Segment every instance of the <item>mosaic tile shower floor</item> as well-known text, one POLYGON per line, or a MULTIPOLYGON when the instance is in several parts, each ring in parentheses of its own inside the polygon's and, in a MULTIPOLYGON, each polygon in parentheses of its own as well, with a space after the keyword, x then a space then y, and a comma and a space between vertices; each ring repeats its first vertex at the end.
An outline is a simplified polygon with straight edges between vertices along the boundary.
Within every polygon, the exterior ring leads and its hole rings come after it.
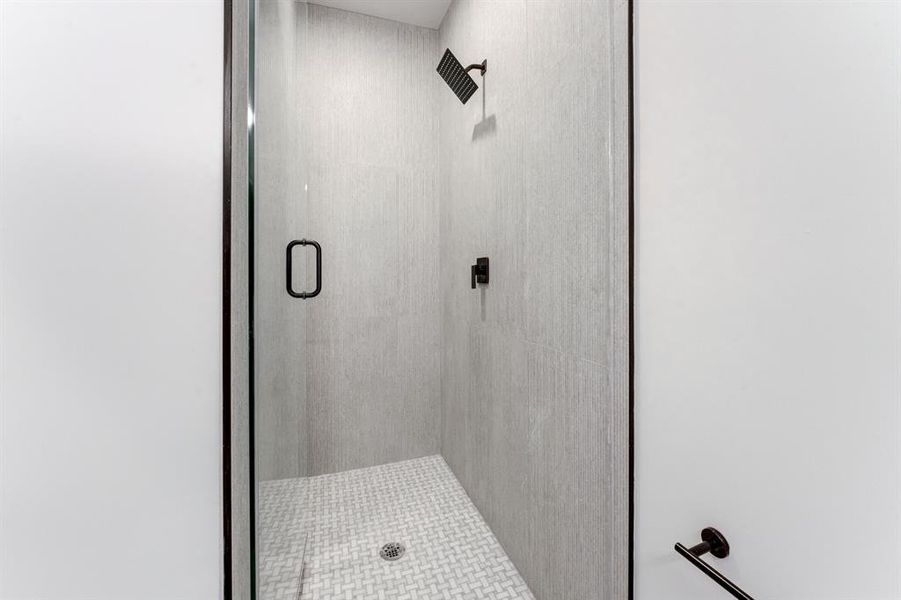
POLYGON ((429 457, 316 477, 263 482, 260 487, 259 528, 260 532, 259 567, 260 595, 262 600, 452 600, 460 599, 535 600, 524 581, 441 456, 429 457), (401 542, 407 551, 398 561, 388 562, 379 557, 379 549, 388 542, 401 542))

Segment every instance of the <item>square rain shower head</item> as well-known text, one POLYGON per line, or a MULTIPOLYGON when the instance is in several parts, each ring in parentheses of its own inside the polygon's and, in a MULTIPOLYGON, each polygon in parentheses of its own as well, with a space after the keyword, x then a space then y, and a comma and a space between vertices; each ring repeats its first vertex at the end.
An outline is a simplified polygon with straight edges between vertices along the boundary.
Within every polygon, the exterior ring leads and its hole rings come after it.
POLYGON ((437 72, 445 81, 464 105, 478 88, 478 86, 450 50, 447 48, 437 68, 437 72))

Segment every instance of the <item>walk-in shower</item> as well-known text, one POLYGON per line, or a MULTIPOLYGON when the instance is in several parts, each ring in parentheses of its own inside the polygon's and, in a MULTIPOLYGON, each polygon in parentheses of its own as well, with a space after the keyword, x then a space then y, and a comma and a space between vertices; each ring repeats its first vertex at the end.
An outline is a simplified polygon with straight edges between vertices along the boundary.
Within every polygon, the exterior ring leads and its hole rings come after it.
POLYGON ((448 7, 429 22, 413 7, 389 14, 385 3, 354 3, 364 14, 342 10, 342 2, 274 0, 254 2, 253 89, 253 441, 256 598, 262 600, 398 598, 587 600, 611 597, 626 585, 628 534, 628 79, 626 5, 597 1, 422 0, 448 7), (484 84, 489 61, 491 86, 484 84), (480 102, 466 103, 478 90, 480 102))

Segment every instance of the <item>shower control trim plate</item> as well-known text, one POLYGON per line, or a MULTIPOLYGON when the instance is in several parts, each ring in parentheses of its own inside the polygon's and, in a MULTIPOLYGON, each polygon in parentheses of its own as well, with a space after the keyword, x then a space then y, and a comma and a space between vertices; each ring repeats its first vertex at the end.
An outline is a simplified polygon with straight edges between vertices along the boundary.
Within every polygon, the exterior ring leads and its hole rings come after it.
POLYGON ((476 259, 476 264, 471 266, 471 288, 476 290, 476 284, 489 284, 489 261, 488 257, 481 257, 476 259))

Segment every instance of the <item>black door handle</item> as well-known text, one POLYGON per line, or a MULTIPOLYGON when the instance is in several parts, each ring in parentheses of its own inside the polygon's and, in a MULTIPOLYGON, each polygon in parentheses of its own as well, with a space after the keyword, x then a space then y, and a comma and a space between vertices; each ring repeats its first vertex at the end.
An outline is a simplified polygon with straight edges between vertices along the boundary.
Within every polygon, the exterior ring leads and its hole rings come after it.
POLYGON ((321 259, 322 253, 320 244, 313 240, 300 239, 292 241, 287 245, 286 252, 286 288, 289 295, 295 298, 307 299, 317 296, 321 290, 321 259), (292 259, 293 253, 293 248, 298 245, 303 246, 314 246, 316 253, 316 288, 311 292, 294 292, 293 285, 292 279, 293 275, 292 259))
POLYGON ((717 558, 726 558, 730 552, 730 547, 725 537, 715 528, 709 527, 701 531, 702 542, 690 548, 686 548, 682 543, 675 543, 675 550, 734 597, 740 600, 753 600, 753 598, 699 557, 709 553, 717 558))

